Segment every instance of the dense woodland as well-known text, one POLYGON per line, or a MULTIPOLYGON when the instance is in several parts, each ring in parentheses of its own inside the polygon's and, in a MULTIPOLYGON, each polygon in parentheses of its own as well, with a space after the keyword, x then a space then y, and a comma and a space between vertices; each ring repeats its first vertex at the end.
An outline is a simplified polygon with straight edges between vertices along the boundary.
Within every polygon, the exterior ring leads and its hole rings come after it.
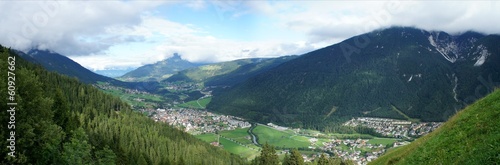
MULTIPOLYGON (((205 143, 188 134, 161 123, 157 123, 143 115, 132 111, 130 107, 116 97, 106 94, 91 86, 79 82, 78 80, 47 71, 40 66, 27 62, 8 49, 1 46, 0 53, 0 64, 1 68, 0 77, 0 93, 4 95, 0 102, 3 110, 7 110, 7 81, 7 56, 15 57, 15 88, 17 105, 15 115, 15 158, 8 156, 8 141, 4 140, 0 142, 2 146, 0 164, 140 164, 240 164, 244 163, 241 158, 205 143)), ((0 113, 0 122, 2 126, 0 130, 0 136, 4 139, 8 138, 11 130, 6 127, 10 117, 8 113, 0 113)))

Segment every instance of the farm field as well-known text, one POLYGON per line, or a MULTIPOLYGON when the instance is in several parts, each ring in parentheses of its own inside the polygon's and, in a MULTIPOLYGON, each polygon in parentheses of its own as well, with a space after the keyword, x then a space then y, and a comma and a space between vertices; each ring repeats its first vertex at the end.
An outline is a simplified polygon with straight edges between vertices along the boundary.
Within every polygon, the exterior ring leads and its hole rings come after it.
MULTIPOLYGON (((247 159, 252 159, 259 154, 260 154, 259 147, 252 145, 250 141, 249 140, 248 145, 241 144, 237 144, 240 142, 228 137, 229 136, 233 137, 236 139, 240 138, 242 134, 241 133, 243 129, 238 129, 240 130, 225 131, 220 135, 222 135, 219 139, 220 143, 223 147, 223 149, 227 151, 240 156, 247 159), (234 132, 236 133, 231 133, 234 132), (226 135, 228 136, 223 136, 226 135)), ((217 135, 213 134, 214 133, 208 133, 210 134, 206 134, 196 135, 194 136, 204 141, 209 143, 217 141, 217 135)))
POLYGON ((155 108, 157 102, 158 103, 163 102, 162 98, 160 96, 149 94, 135 94, 123 92, 122 90, 114 89, 106 89, 108 90, 103 90, 107 93, 120 97, 120 99, 126 102, 135 107, 155 108), (144 101, 139 101, 142 100, 144 101))
POLYGON ((258 125, 253 131, 254 134, 258 136, 258 142, 261 144, 268 143, 277 147, 288 148, 302 148, 310 146, 309 138, 303 136, 297 135, 284 131, 280 131, 266 126, 260 125, 258 125))
POLYGON ((249 128, 238 128, 238 129, 227 131, 222 131, 219 133, 220 135, 231 139, 237 142, 241 143, 245 145, 253 146, 257 147, 256 146, 252 144, 251 137, 247 132, 249 128))
POLYGON ((182 104, 177 105, 177 107, 188 108, 201 109, 205 109, 207 104, 210 103, 211 99, 211 97, 207 97, 202 99, 190 101, 182 104))
POLYGON ((389 138, 373 138, 375 139, 371 139, 367 142, 374 145, 377 144, 377 145, 380 144, 385 145, 383 146, 390 144, 392 144, 397 141, 397 139, 389 138))

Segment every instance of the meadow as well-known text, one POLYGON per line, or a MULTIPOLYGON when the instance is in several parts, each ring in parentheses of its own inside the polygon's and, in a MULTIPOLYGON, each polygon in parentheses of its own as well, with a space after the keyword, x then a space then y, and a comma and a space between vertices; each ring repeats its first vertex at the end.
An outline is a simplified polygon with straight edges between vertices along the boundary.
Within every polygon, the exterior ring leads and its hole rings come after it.
POLYGON ((211 97, 207 97, 202 99, 190 101, 182 104, 176 105, 178 107, 186 108, 201 109, 205 109, 208 103, 210 103, 210 102, 212 98, 211 97))
POLYGON ((268 143, 274 146, 285 148, 302 148, 310 146, 309 138, 302 136, 293 134, 289 132, 276 130, 276 129, 261 125, 258 125, 253 131, 254 134, 258 136, 258 142, 261 144, 268 143))
MULTIPOLYGON (((241 143, 244 142, 242 137, 246 135, 248 135, 245 131, 245 129, 236 129, 238 130, 224 131, 220 133, 221 137, 219 139, 220 144, 222 145, 223 149, 229 152, 240 156, 249 160, 253 159, 253 158, 259 154, 260 154, 259 147, 256 146, 252 144, 251 143, 249 139, 247 143, 241 143), (242 134, 243 131, 245 134, 242 134)), ((212 133, 207 134, 196 135, 194 136, 204 141, 209 143, 217 141, 217 135, 212 133)))

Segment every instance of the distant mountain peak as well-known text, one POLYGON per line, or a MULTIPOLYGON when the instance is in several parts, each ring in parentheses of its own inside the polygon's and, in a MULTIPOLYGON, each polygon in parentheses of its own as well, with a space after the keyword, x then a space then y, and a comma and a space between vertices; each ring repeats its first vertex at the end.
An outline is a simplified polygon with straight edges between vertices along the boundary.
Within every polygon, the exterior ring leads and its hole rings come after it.
POLYGON ((56 52, 51 50, 46 49, 42 49, 32 48, 34 49, 30 49, 26 54, 30 55, 45 54, 60 54, 56 52))
POLYGON ((182 58, 178 53, 174 53, 172 57, 168 58, 171 59, 182 59, 182 58))
POLYGON ((179 71, 199 66, 199 64, 192 63, 188 61, 183 59, 178 53, 174 53, 171 57, 155 63, 142 66, 136 69, 131 71, 120 77, 121 80, 128 81, 149 81, 154 80, 159 81, 169 77, 179 71))

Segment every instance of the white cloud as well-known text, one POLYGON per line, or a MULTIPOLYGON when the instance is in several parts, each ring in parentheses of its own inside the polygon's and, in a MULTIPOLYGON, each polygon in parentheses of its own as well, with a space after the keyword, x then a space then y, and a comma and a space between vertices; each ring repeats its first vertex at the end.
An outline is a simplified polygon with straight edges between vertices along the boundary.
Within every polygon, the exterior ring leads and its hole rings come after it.
MULTIPOLYGON (((86 67, 96 69, 137 67, 146 64, 155 62, 171 56, 176 52, 186 59, 194 62, 224 61, 242 58, 261 57, 274 57, 283 55, 300 54, 341 41, 349 37, 392 25, 414 26, 430 30, 442 30, 453 33, 474 30, 485 33, 500 33, 500 24, 495 20, 500 20, 500 4, 495 1, 446 1, 442 2, 422 1, 277 1, 227 1, 223 0, 215 1, 196 0, 187 2, 167 1, 167 3, 186 6, 195 12, 201 10, 213 10, 219 19, 214 21, 230 21, 250 15, 271 22, 265 22, 265 28, 261 27, 260 22, 250 29, 257 36, 274 35, 268 39, 244 40, 236 38, 222 38, 211 33, 204 25, 195 24, 183 24, 168 20, 158 15, 158 9, 166 2, 150 1, 23 1, 0 1, 0 10, 5 16, 0 19, 0 44, 23 50, 34 47, 50 49, 69 56, 86 67)), ((249 31, 242 28, 242 32, 249 31)))
POLYGON ((85 55, 105 50, 112 45, 123 42, 127 42, 127 40, 115 35, 113 36, 108 34, 109 29, 115 27, 136 24, 141 21, 140 17, 143 12, 156 6, 160 5, 160 3, 146 3, 139 1, 132 2, 116 1, 105 1, 103 2, 93 1, 0 1, 0 7, 2 13, 8 15, 2 18, 0 22, 0 43, 17 49, 26 50, 34 47, 49 48, 53 50, 64 54, 81 55, 85 55))
POLYGON ((136 36, 143 36, 146 46, 131 46, 126 44, 111 46, 109 52, 103 52, 103 54, 96 54, 89 56, 70 57, 74 60, 89 68, 102 70, 108 68, 126 68, 131 66, 136 67, 146 64, 152 63, 170 57, 175 53, 179 53, 184 59, 194 62, 215 62, 232 60, 244 58, 263 57, 276 57, 284 55, 301 54, 314 49, 313 45, 303 42, 256 41, 239 41, 217 38, 208 34, 204 31, 195 27, 181 24, 152 16, 144 16, 142 22, 138 25, 130 28, 114 29, 112 34, 126 34, 136 36), (128 47, 136 48, 131 51, 128 47), (110 55, 115 54, 116 56, 110 55))
MULTIPOLYGON (((495 1, 440 1, 438 2, 428 1, 323 1, 294 1, 275 4, 273 8, 279 9, 283 7, 296 10, 285 10, 285 12, 274 12, 267 16, 278 18, 280 24, 284 27, 301 33, 305 33, 309 36, 308 41, 313 43, 329 41, 333 39, 345 39, 352 36, 368 32, 377 29, 392 26, 413 26, 430 30, 442 30, 452 33, 463 32, 469 30, 474 30, 485 33, 500 33, 500 24, 492 20, 500 20, 500 4, 495 1)), ((267 6, 267 4, 262 4, 262 6, 267 6)))

